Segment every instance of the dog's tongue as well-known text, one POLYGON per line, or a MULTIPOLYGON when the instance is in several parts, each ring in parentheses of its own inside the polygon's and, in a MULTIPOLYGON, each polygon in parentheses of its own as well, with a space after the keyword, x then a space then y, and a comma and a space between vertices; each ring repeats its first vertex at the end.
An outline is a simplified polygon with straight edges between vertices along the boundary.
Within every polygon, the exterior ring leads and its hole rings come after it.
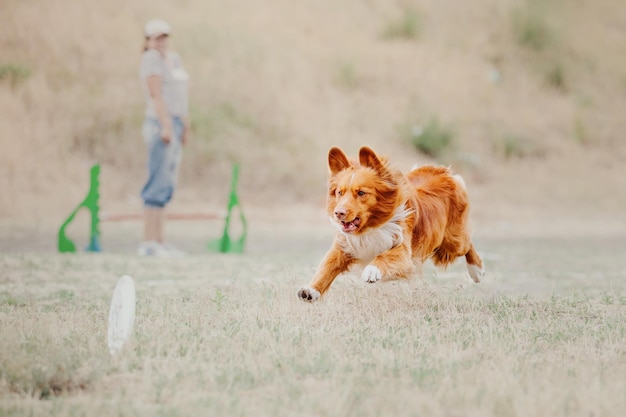
POLYGON ((356 217, 353 221, 347 222, 340 222, 342 223, 342 227, 344 232, 352 232, 356 230, 360 224, 360 218, 356 217))

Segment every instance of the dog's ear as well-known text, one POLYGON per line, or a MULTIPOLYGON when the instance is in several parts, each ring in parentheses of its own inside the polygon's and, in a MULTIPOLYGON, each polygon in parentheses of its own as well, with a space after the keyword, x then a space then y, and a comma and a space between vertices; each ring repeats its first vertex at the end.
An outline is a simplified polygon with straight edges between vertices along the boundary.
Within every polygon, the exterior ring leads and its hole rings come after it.
POLYGON ((371 168, 378 172, 384 171, 385 166, 383 163, 372 149, 366 146, 365 146, 360 149, 359 154, 359 160, 361 165, 367 167, 371 168))
POLYGON ((343 151, 337 147, 332 147, 329 152, 328 157, 328 163, 331 173, 334 175, 343 170, 352 166, 352 165, 343 151))

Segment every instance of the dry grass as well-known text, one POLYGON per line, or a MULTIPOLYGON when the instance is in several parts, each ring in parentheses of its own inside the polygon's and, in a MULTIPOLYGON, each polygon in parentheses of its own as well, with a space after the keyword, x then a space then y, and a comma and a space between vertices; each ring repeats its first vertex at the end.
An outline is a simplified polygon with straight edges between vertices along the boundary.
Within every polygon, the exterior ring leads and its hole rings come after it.
POLYGON ((298 415, 559 416, 620 416, 626 408, 626 355, 623 212, 626 185, 622 162, 626 158, 624 108, 626 20, 621 0, 551 3, 542 19, 559 42, 543 42, 540 52, 519 44, 515 15, 538 2, 486 0, 472 2, 388 1, 316 1, 136 1, 3 0, 0 30, 0 194, 0 416, 298 415), (293 200, 319 204, 323 198, 326 150, 332 145, 354 150, 368 143, 404 170, 426 159, 398 137, 397 126, 437 114, 455 127, 458 159, 476 161, 461 168, 470 188, 478 231, 501 239, 480 242, 491 280, 479 286, 469 286, 458 265, 445 274, 428 270, 423 285, 365 285, 350 276, 339 279, 323 302, 311 306, 297 301, 294 290, 308 280, 328 243, 324 227, 301 229, 310 220, 293 200), (196 137, 187 151, 174 211, 224 207, 232 160, 242 162, 240 195, 246 207, 270 202, 275 222, 268 226, 251 216, 251 250, 243 257, 199 254, 207 240, 219 232, 197 225, 186 226, 194 233, 167 234, 195 255, 183 260, 140 260, 120 253, 133 250, 141 227, 103 226, 103 245, 117 254, 62 256, 53 254, 56 228, 87 191, 87 171, 94 161, 102 162, 103 210, 141 210, 137 195, 144 176, 143 144, 138 136, 143 104, 137 78, 142 23, 155 16, 164 16, 174 26, 173 47, 180 52, 193 79, 191 98, 196 137), (120 358, 112 361, 105 346, 107 309, 115 282, 122 273, 134 276, 139 290, 135 339, 120 358), (492 144, 513 133, 541 145, 542 157, 501 158, 492 144), (550 232, 569 240, 520 240, 520 235, 542 236, 550 232), (382 36, 391 25, 398 27, 396 40, 382 36))
POLYGON ((277 241, 261 237, 247 256, 194 255, 182 260, 145 260, 118 254, 60 256, 51 254, 2 254, 0 263, 0 415, 100 416, 186 415, 331 416, 424 415, 435 416, 620 416, 626 405, 626 287, 624 280, 623 240, 553 240, 479 240, 489 271, 489 280, 478 286, 470 284, 459 263, 443 274, 427 267, 424 282, 363 285, 355 274, 340 278, 322 302, 311 306, 296 299, 295 290, 310 277, 325 245, 312 241, 313 249, 302 250, 302 242, 280 235, 277 241), (135 337, 119 358, 110 359, 105 343, 108 302, 118 276, 129 272, 136 280, 138 299, 135 337))

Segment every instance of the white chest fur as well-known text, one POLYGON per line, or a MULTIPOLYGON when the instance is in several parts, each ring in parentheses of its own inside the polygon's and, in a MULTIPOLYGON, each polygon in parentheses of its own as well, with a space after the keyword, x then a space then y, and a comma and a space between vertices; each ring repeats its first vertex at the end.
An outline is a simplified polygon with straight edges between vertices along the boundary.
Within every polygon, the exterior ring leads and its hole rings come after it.
POLYGON ((399 223, 413 212, 403 206, 398 208, 392 218, 383 225, 359 235, 348 234, 341 232, 345 240, 342 240, 341 245, 343 250, 365 264, 371 262, 377 255, 403 243, 403 231, 402 227, 399 223))

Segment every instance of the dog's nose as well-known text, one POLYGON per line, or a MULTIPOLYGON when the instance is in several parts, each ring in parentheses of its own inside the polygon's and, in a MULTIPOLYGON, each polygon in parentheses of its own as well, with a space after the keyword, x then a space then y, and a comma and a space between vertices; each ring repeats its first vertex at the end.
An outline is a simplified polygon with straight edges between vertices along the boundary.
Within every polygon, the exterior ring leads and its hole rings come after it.
POLYGON ((336 208, 334 213, 336 217, 338 220, 342 220, 346 218, 347 213, 346 209, 342 207, 338 207, 340 208, 336 208))

